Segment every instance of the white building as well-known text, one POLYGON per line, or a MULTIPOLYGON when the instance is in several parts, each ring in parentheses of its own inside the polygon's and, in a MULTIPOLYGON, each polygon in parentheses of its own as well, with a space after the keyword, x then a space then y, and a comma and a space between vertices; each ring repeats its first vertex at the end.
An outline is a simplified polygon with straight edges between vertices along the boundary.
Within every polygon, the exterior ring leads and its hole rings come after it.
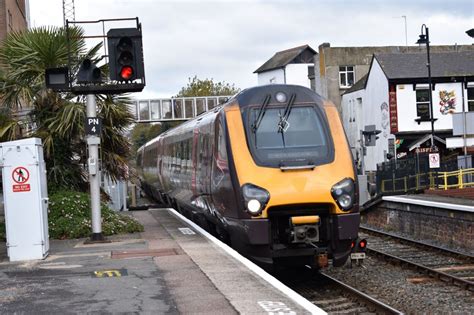
POLYGON ((273 84, 292 84, 305 86, 314 90, 314 60, 317 52, 307 45, 297 47, 278 52, 255 71, 253 72, 258 74, 258 85, 273 84))
MULTIPOLYGON (((429 152, 431 133, 431 126, 429 104, 428 74, 426 65, 427 59, 426 53, 391 53, 389 54, 374 54, 367 76, 360 80, 342 96, 342 116, 345 129, 356 160, 361 158, 360 131, 369 125, 375 125, 381 132, 375 146, 368 147, 364 159, 365 171, 375 171, 377 164, 386 160, 386 155, 394 150, 393 142, 399 145, 396 151, 398 158, 420 152, 429 152)), ((466 123, 469 127, 474 121, 471 117, 474 117, 474 51, 465 52, 431 53, 432 91, 435 143, 440 149, 442 157, 455 155, 454 148, 446 148, 446 139, 453 136, 453 113, 468 112, 466 123)), ((474 153, 474 135, 466 141, 468 145, 468 153, 474 153)))

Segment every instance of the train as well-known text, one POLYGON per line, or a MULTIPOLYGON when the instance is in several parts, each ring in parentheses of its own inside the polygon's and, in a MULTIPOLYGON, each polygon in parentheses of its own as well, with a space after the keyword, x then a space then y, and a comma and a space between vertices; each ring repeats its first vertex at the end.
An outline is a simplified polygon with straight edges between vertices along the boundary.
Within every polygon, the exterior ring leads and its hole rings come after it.
POLYGON ((168 130, 144 145, 137 151, 137 165, 143 190, 149 195, 163 204, 173 207, 193 220, 245 256, 258 263, 274 266, 310 266, 314 268, 322 268, 332 262, 332 266, 341 266, 346 262, 357 241, 360 218, 358 199, 357 178, 353 158, 336 106, 308 88, 295 85, 272 84, 245 89, 229 99, 226 103, 168 130))

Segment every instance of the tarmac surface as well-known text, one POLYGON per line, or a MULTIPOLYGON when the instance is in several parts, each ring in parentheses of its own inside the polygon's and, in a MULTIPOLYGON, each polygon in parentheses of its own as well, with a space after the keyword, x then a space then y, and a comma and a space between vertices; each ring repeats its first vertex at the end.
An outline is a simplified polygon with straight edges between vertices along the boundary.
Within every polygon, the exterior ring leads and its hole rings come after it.
POLYGON ((144 232, 110 237, 111 243, 84 245, 84 239, 74 240, 50 240, 50 253, 44 260, 9 262, 6 256, 5 242, 0 244, 0 313, 56 313, 67 314, 103 312, 111 313, 196 314, 304 314, 320 312, 316 307, 307 307, 308 301, 294 296, 280 283, 257 267, 253 268, 251 263, 245 264, 199 232, 199 228, 189 224, 178 218, 174 212, 167 209, 129 212, 146 227, 144 232))

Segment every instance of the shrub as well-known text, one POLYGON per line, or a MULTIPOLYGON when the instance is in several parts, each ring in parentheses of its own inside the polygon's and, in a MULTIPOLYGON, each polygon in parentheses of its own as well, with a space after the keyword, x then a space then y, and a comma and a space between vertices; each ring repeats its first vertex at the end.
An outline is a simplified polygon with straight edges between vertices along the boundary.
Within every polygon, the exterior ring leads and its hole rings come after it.
MULTIPOLYGON (((49 234, 50 238, 61 239, 87 237, 92 233, 91 226, 91 213, 89 195, 84 193, 71 191, 60 191, 50 195, 48 216, 49 226, 49 234)), ((101 205, 102 227, 102 231, 104 235, 110 235, 122 233, 130 233, 143 231, 143 226, 131 217, 115 212, 102 203, 101 205)))

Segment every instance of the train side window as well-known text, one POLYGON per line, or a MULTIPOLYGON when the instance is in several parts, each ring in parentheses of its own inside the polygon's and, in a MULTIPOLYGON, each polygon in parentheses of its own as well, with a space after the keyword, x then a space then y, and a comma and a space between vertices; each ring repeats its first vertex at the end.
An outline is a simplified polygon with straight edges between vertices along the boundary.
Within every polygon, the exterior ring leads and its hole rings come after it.
POLYGON ((217 149, 219 158, 223 159, 227 159, 227 155, 225 138, 225 134, 223 128, 221 124, 219 124, 218 130, 217 149))

